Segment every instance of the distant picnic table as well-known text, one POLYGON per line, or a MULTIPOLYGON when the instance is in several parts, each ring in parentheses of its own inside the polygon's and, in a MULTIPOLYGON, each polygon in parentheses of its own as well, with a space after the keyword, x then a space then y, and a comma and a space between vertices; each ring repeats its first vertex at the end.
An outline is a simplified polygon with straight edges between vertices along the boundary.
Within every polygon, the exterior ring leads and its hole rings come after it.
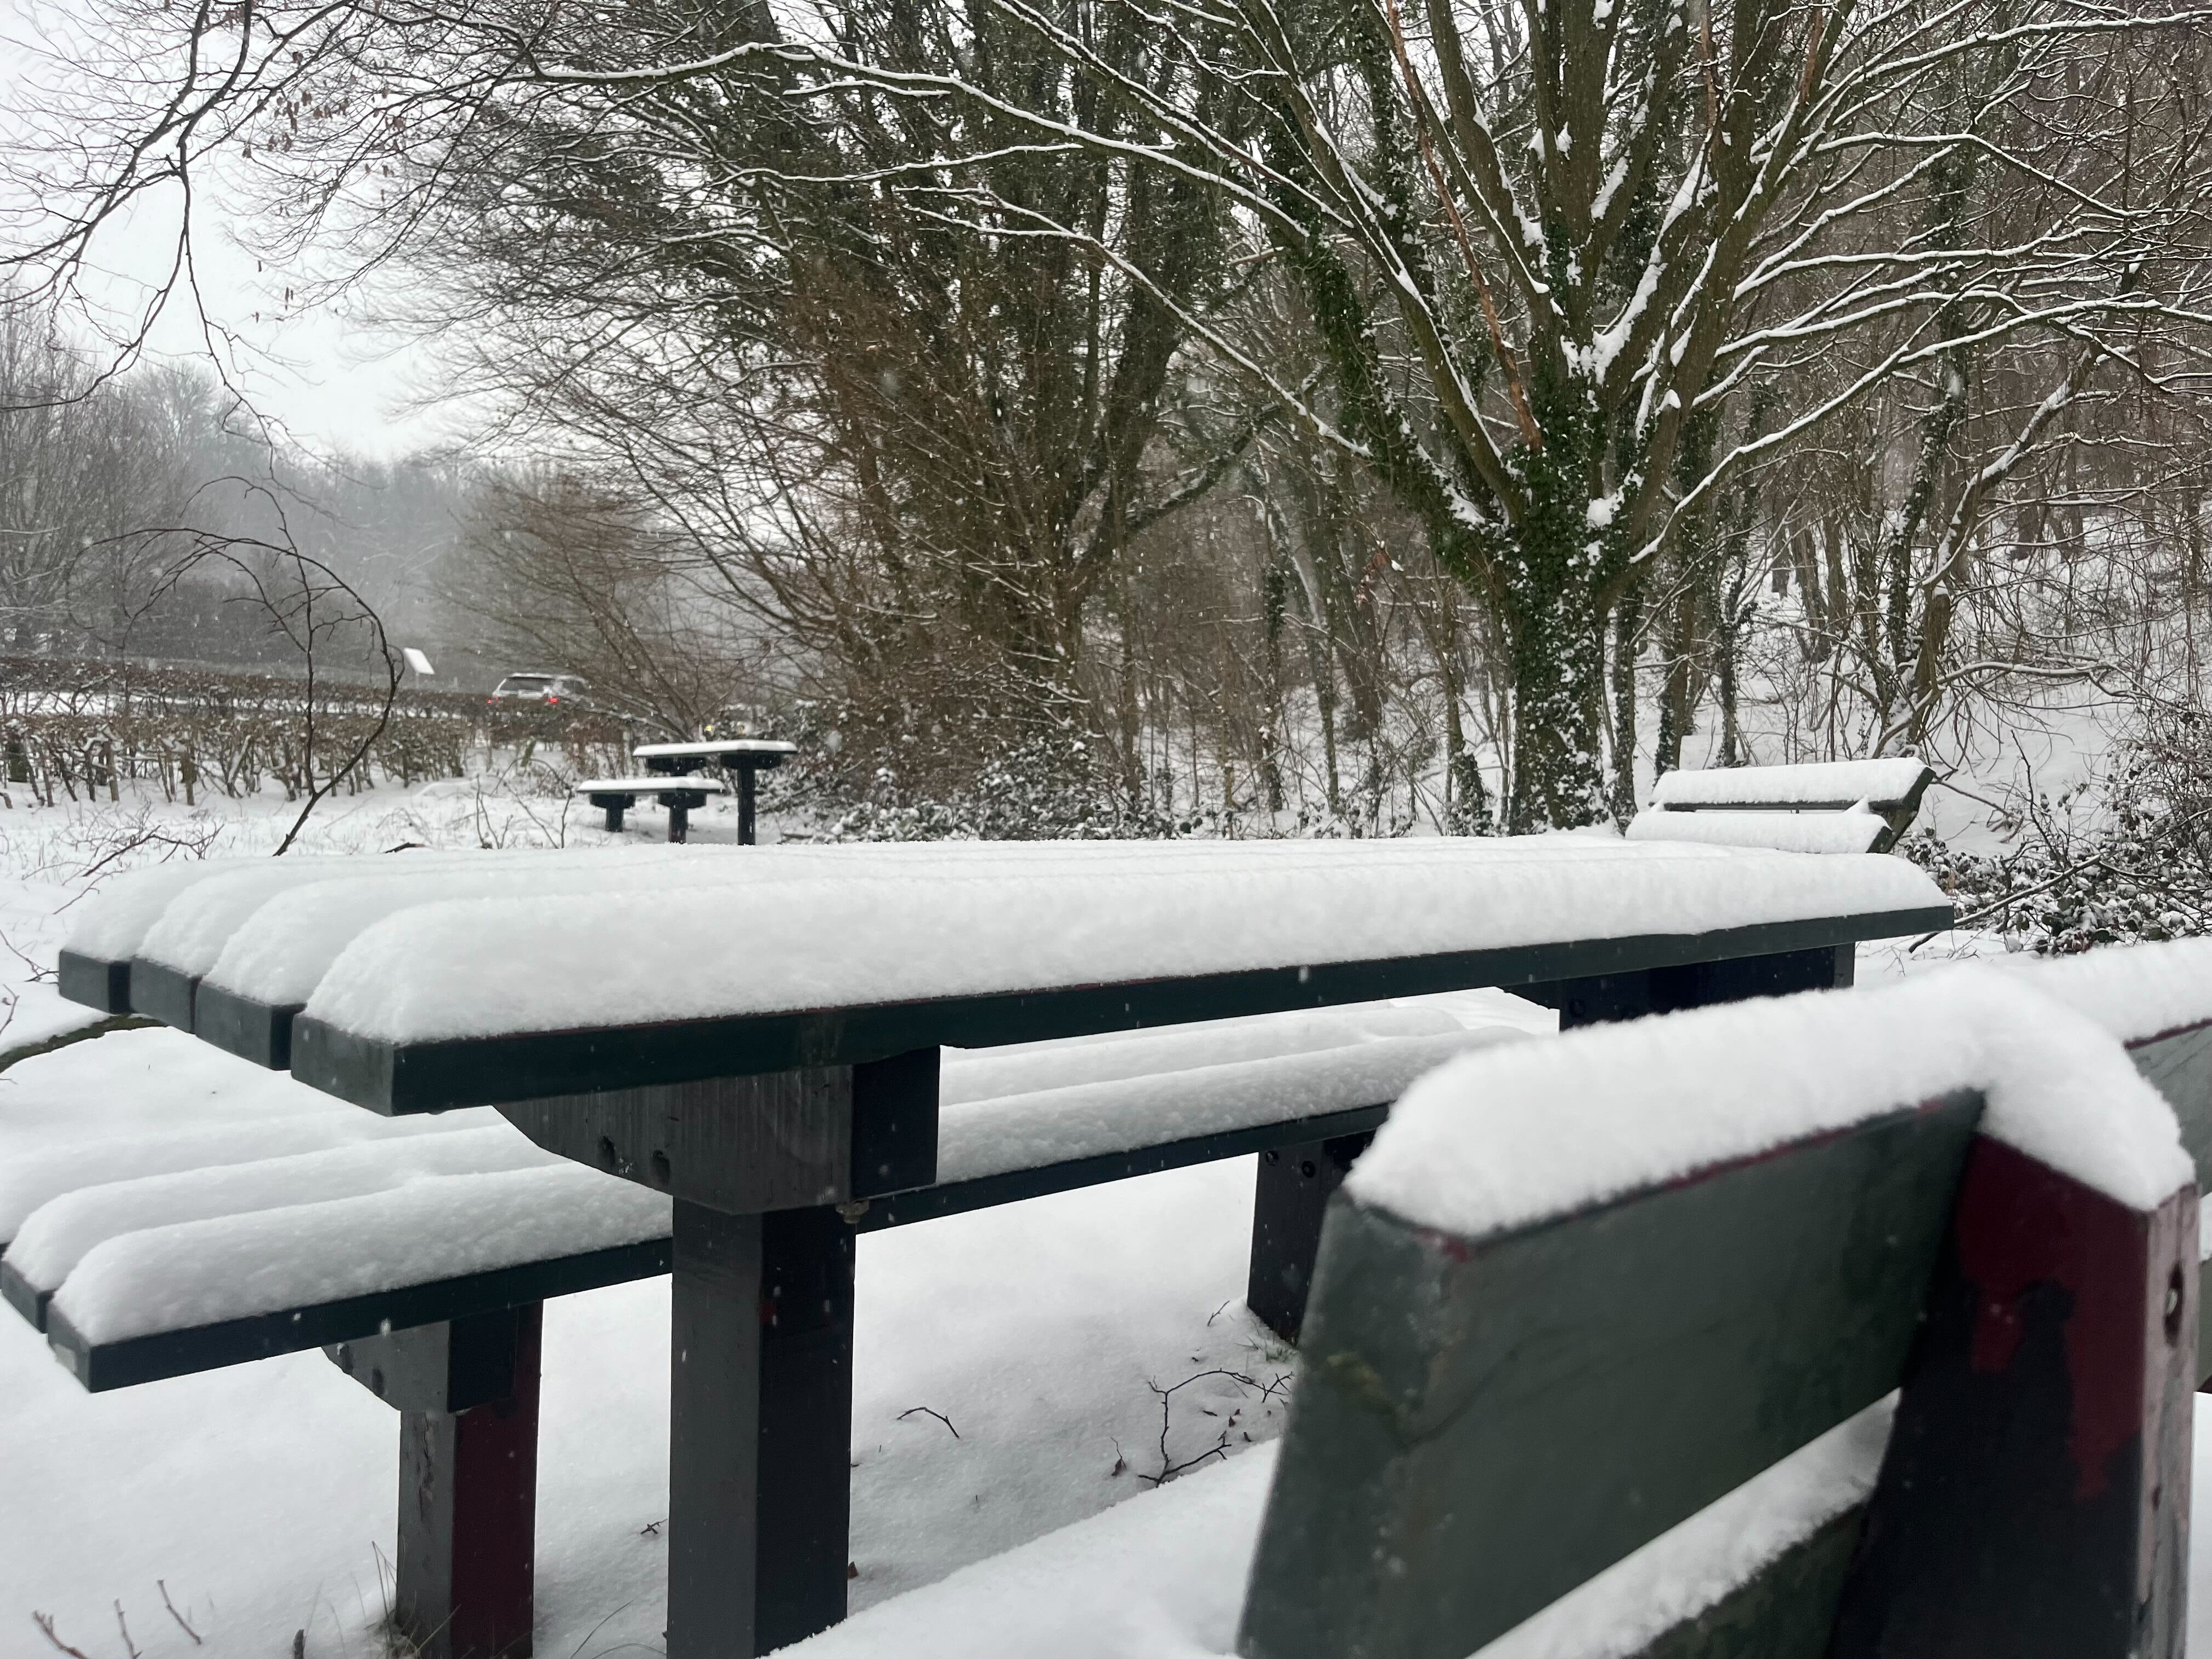
POLYGON ((649 774, 688 772, 702 763, 717 763, 735 777, 738 802, 738 841, 741 845, 755 845, 756 781, 758 772, 776 768, 798 750, 794 743, 749 737, 639 745, 633 749, 633 757, 644 763, 649 774))
POLYGON ((738 805, 738 843, 744 846, 756 843, 756 778, 758 772, 775 768, 796 751, 795 744, 778 740, 744 738, 638 745, 632 757, 645 765, 643 776, 586 779, 573 785, 571 793, 586 798, 605 814, 605 828, 611 834, 621 831, 625 813, 641 798, 651 797, 668 811, 668 841, 680 844, 688 839, 688 813, 704 806, 709 796, 728 793, 725 781, 698 771, 702 764, 718 764, 735 779, 738 805))

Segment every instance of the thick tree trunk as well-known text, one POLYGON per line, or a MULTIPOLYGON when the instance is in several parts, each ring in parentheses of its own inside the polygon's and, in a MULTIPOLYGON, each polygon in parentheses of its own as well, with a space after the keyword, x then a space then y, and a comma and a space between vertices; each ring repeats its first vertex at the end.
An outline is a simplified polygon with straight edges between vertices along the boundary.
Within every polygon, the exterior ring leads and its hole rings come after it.
POLYGON ((1604 684, 1603 617, 1600 613, 1583 500, 1564 501, 1565 490, 1548 490, 1540 498, 1519 533, 1520 546, 1508 598, 1508 635, 1513 671, 1515 766, 1508 825, 1510 833, 1583 826, 1601 820, 1607 808, 1598 728, 1604 684))
POLYGON ((1625 594, 1616 608, 1613 619, 1613 705, 1612 810, 1614 820, 1624 827, 1637 811, 1636 756, 1638 737, 1637 669, 1643 594, 1639 585, 1625 594))

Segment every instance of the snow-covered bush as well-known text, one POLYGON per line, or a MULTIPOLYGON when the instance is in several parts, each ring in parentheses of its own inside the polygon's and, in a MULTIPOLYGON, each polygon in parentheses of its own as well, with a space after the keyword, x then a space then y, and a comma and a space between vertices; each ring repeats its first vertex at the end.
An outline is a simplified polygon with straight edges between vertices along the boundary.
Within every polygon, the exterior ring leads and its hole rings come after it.
POLYGON ((2036 795, 2021 812, 2015 844, 1996 854, 1959 850, 1929 836, 1911 836, 1899 849, 1929 870, 1953 897, 1962 924, 1999 933, 2039 954, 2063 954, 2106 944, 2161 939, 2212 933, 2212 720, 2196 710, 2156 709, 2119 749, 2100 792, 2102 811, 2078 815, 2087 785, 2056 798, 2036 795))

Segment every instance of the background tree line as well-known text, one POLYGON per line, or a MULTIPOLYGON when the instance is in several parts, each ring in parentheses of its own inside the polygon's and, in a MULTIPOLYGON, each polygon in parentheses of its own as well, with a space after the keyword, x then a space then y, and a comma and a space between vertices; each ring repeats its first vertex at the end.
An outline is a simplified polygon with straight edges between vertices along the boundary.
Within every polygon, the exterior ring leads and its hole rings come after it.
POLYGON ((823 797, 856 833, 1245 830, 1537 829, 1628 812, 1654 767, 1906 751, 1986 756, 2016 726, 2100 702, 2129 731, 2201 701, 2208 332, 2206 17, 2178 4, 1658 3, 1655 0, 862 0, 854 4, 271 4, 235 13, 111 0, 41 106, 40 201, 10 226, 25 295, 65 304, 110 216, 191 183, 247 204, 266 258, 301 259, 440 339, 460 377, 500 409, 434 592, 495 651, 576 669, 641 717, 687 727, 741 708, 812 738, 823 797))

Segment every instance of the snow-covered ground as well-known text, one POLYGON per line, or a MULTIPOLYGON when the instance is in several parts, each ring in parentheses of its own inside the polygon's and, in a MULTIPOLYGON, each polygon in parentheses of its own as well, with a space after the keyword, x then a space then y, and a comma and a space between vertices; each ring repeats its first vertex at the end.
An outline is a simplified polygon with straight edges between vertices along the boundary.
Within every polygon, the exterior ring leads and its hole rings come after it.
MULTIPOLYGON (((1263 1389, 1290 1370, 1291 1358, 1242 1308, 1253 1172, 1240 1159, 866 1236, 859 1255, 852 1606, 864 1608, 1150 1490, 1146 1480, 1224 1441, 1233 1456, 1278 1433, 1282 1406, 1263 1389)), ((397 1416, 317 1354, 302 1354, 94 1397, 83 1395, 27 1325, 0 1316, 0 1657, 53 1651, 33 1618, 88 1659, 278 1656, 303 1632, 307 1656, 379 1656, 395 1523, 397 1416)), ((660 1651, 665 1547, 667 1285, 661 1279, 560 1300, 547 1309, 538 1552, 538 1653, 554 1659, 660 1651)), ((0 811, 0 988, 15 1000, 0 1054, 84 1022, 42 981, 76 898, 106 872, 154 860, 182 842, 214 854, 268 851, 290 819, 281 801, 266 798, 193 815, 131 805, 0 811)), ((23 1060, 0 1074, 0 1159, 91 1105, 190 1074, 215 1093, 271 1106, 298 1086, 166 1031, 139 1030, 23 1060)), ((331 803, 303 840, 307 851, 586 842, 605 838, 587 809, 450 784, 331 803)), ((696 816, 695 839, 734 839, 733 811, 696 816)), ((1895 946, 1865 954, 1863 978, 1900 971, 1895 946)), ((2194 1599, 2212 1652, 2212 1581, 2194 1599)), ((659 813, 640 811, 633 839, 659 836, 659 813)), ((2212 1498, 2212 1468, 2198 1471, 2199 1504, 2212 1498)), ((1956 948, 1939 940, 1910 963, 1956 948)))

